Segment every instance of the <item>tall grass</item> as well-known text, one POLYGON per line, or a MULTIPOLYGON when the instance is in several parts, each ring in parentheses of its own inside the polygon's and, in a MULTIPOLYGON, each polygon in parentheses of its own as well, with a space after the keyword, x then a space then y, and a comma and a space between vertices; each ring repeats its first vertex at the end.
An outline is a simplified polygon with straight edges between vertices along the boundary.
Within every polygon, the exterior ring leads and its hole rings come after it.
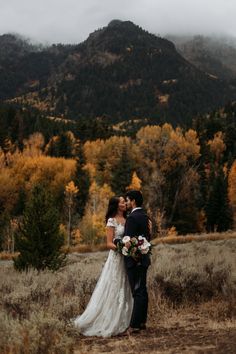
POLYGON ((185 307, 188 313, 194 306, 200 315, 216 322, 220 321, 233 320, 235 327, 236 313, 236 239, 228 240, 195 242, 184 244, 161 244, 154 247, 152 259, 152 265, 148 274, 150 301, 149 311, 151 315, 150 320, 152 323, 169 321, 171 316, 179 316, 179 311, 183 312, 185 307))
MULTIPOLYGON (((17 273, 14 269, 11 261, 0 261, 0 354, 30 353, 34 354, 41 353, 71 353, 76 342, 81 339, 77 331, 72 325, 71 320, 84 310, 93 290, 107 256, 107 252, 98 252, 90 254, 83 254, 73 253, 68 256, 68 262, 65 267, 54 273, 47 271, 39 273, 33 270, 27 272, 17 273)), ((148 283, 150 299, 149 316, 149 323, 154 324, 166 318, 166 322, 173 311, 182 311, 184 306, 193 306, 193 304, 201 304, 202 312, 207 314, 214 320, 221 319, 228 320, 236 315, 233 309, 236 290, 236 240, 232 240, 196 243, 191 243, 183 245, 158 245, 153 249, 152 262, 148 277, 148 283), (213 303, 218 305, 213 307, 213 303)))
POLYGON ((162 293, 173 302, 181 302, 187 300, 192 301, 205 300, 219 295, 227 297, 236 291, 236 239, 224 241, 224 240, 214 242, 206 241, 199 243, 194 242, 183 245, 170 245, 164 244, 154 248, 153 261, 153 265, 150 272, 150 277, 162 293))

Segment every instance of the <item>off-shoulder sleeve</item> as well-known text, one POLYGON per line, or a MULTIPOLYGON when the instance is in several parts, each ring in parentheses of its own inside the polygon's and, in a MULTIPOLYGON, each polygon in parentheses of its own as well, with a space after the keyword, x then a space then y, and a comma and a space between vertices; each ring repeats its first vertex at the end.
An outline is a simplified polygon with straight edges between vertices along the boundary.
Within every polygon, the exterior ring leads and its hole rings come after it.
POLYGON ((109 218, 106 225, 108 227, 115 227, 115 222, 113 218, 109 218))

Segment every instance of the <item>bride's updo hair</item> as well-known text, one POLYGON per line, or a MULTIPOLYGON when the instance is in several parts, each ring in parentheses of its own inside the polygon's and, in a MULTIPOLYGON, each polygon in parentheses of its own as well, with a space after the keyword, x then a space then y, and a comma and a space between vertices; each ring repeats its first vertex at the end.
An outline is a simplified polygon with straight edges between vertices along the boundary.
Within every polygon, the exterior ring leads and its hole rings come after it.
MULTIPOLYGON (((106 224, 108 220, 108 219, 116 216, 118 210, 118 206, 120 201, 120 197, 121 197, 125 198, 122 196, 112 196, 109 201, 107 210, 105 218, 106 224)), ((124 217, 126 217, 126 213, 124 213, 124 217)))

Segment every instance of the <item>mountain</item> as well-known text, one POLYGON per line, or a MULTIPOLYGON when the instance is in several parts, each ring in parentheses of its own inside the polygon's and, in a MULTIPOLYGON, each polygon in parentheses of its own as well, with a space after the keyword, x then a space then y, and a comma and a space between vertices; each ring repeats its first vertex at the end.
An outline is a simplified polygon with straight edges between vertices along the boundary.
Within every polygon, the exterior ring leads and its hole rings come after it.
POLYGON ((32 44, 29 39, 27 39, 17 34, 3 34, 5 35, 0 35, 0 44, 1 48, 0 55, 0 62, 6 64, 10 62, 14 63, 20 60, 26 55, 32 52, 37 52, 41 50, 43 46, 39 44, 37 45, 32 44))
POLYGON ((177 49, 182 56, 201 70, 217 77, 221 79, 231 80, 236 78, 236 39, 229 37, 208 37, 200 35, 192 36, 182 36, 170 35, 166 37, 166 38, 174 43, 177 49))
MULTIPOLYGON (((193 117, 199 113, 207 112, 218 107, 236 96, 235 86, 199 69, 180 55, 173 43, 166 39, 151 34, 129 21, 112 20, 107 26, 92 33, 84 42, 77 45, 55 45, 45 48, 31 47, 24 50, 13 47, 14 42, 9 44, 9 48, 13 48, 9 61, 0 57, 0 100, 36 107, 48 115, 72 119, 106 117, 113 123, 131 119, 144 118, 157 123, 168 121, 174 124, 180 124, 189 125, 193 117)), ((0 40, 0 49, 5 38, 1 35, 0 40)))

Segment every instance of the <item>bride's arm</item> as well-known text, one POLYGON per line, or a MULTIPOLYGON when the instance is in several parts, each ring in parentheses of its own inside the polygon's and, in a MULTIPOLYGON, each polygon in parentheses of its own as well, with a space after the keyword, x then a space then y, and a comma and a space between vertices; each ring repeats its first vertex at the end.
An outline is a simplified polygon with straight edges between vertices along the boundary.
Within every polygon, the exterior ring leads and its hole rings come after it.
POLYGON ((108 249, 116 250, 116 246, 113 242, 114 236, 114 227, 107 226, 106 229, 107 246, 108 249))

